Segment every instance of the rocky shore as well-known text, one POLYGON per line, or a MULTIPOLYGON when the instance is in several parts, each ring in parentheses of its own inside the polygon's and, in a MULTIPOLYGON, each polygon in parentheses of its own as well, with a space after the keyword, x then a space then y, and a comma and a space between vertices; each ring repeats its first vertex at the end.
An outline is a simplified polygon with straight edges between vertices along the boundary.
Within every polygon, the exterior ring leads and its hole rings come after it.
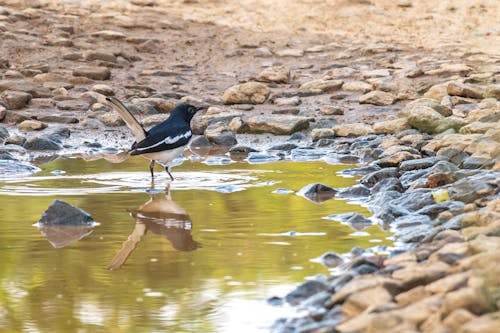
MULTIPOLYGON (((291 33, 265 31, 257 33, 245 29, 185 19, 169 13, 154 1, 132 1, 125 6, 111 9, 92 2, 78 6, 69 3, 0 1, 0 162, 3 178, 39 172, 38 164, 58 157, 77 156, 122 161, 118 153, 129 146, 132 138, 118 115, 97 101, 100 95, 117 96, 148 126, 163 121, 176 104, 183 102, 209 106, 208 110, 192 119, 196 135, 191 151, 201 154, 228 153, 232 158, 322 160, 331 163, 360 164, 359 168, 345 170, 345 174, 363 177, 355 187, 333 190, 338 196, 363 202, 374 214, 369 220, 355 214, 326 217, 360 228, 373 222, 393 231, 398 250, 388 257, 355 247, 349 254, 326 253, 320 261, 333 271, 331 276, 319 276, 306 282, 282 299, 276 297, 268 301, 281 307, 284 301, 302 310, 300 317, 277 320, 272 332, 496 332, 500 326, 499 301, 500 211, 500 67, 498 53, 470 52, 464 45, 443 43, 439 48, 427 49, 407 42, 357 38, 353 31, 324 36, 299 30, 291 33)), ((412 1, 398 1, 391 10, 403 11, 412 7, 412 1)), ((361 2, 352 5, 354 12, 374 9, 361 2)), ((489 14, 496 7, 483 9, 489 14)))

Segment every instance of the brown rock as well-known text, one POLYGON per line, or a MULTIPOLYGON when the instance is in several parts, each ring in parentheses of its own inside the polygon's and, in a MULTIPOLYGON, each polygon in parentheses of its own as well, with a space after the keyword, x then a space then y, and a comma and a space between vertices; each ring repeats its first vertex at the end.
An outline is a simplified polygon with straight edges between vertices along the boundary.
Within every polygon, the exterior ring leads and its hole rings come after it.
POLYGON ((424 286, 418 286, 406 292, 397 295, 395 299, 396 299, 397 303, 404 307, 410 304, 415 303, 429 296, 431 296, 430 292, 428 292, 424 286))
POLYGON ((456 332, 460 333, 496 333, 499 331, 500 323, 500 312, 496 312, 487 314, 476 318, 469 321, 462 327, 456 332))
POLYGON ((391 294, 382 286, 377 286, 377 287, 365 289, 349 296, 344 303, 342 307, 343 313, 350 317, 356 316, 368 308, 374 307, 380 305, 390 302, 392 298, 391 294))
POLYGON ((103 84, 97 84, 91 87, 92 92, 93 91, 107 96, 112 96, 114 95, 114 91, 113 90, 110 86, 103 84))
POLYGON ((267 99, 270 93, 269 88, 264 84, 256 82, 249 82, 242 84, 233 86, 227 89, 224 93, 222 98, 224 104, 263 104, 267 99))
POLYGON ((453 311, 445 318, 444 317, 443 324, 452 332, 458 332, 459 329, 466 323, 476 318, 476 316, 470 312, 464 309, 459 308, 453 311))
POLYGON ((336 135, 341 137, 354 136, 361 136, 371 134, 375 133, 374 132, 372 126, 362 123, 353 123, 349 124, 343 124, 334 126, 333 129, 334 130, 336 135))
POLYGON ((106 80, 110 78, 111 74, 110 70, 106 67, 98 67, 84 66, 80 66, 82 67, 78 67, 73 70, 73 76, 81 76, 94 80, 106 80))
POLYGON ((366 94, 359 97, 359 103, 362 104, 370 104, 382 106, 389 105, 393 104, 395 101, 395 96, 389 93, 388 93, 381 91, 375 90, 377 91, 372 91, 366 94))
POLYGON ((445 295, 442 312, 446 315, 450 314, 453 311, 460 308, 464 308, 470 311, 475 314, 481 314, 485 312, 488 308, 488 303, 486 299, 483 295, 480 290, 470 287, 465 287, 449 293, 445 295))
POLYGON ((344 81, 340 80, 320 79, 316 79, 303 83, 299 88, 300 91, 309 91, 328 92, 332 92, 337 90, 341 88, 344 81))
POLYGON ((351 295, 363 290, 380 286, 385 288, 392 295, 399 291, 400 285, 399 281, 388 277, 380 276, 365 275, 359 277, 352 280, 348 283, 337 292, 333 294, 328 304, 331 306, 342 302, 351 295))
POLYGON ((284 83, 288 83, 290 80, 290 70, 288 67, 284 66, 272 66, 274 67, 269 67, 265 69, 258 75, 257 80, 260 81, 267 82, 284 83))
POLYGON ((422 284, 427 284, 443 277, 446 273, 449 267, 450 266, 442 262, 438 262, 428 265, 419 265, 409 266, 399 270, 396 270, 392 275, 393 278, 400 281, 404 289, 409 289, 422 284))
POLYGON ((101 31, 94 32, 90 35, 93 37, 98 37, 102 38, 106 40, 116 40, 125 39, 126 37, 126 35, 120 32, 109 30, 103 30, 101 31))
POLYGON ((438 69, 430 70, 425 72, 426 75, 443 75, 441 76, 449 75, 458 74, 462 76, 467 76, 465 75, 469 74, 472 70, 473 69, 465 64, 456 63, 458 64, 448 63, 444 63, 446 64, 441 64, 439 68, 438 69))
POLYGON ((114 111, 112 112, 105 113, 103 114, 98 116, 98 118, 101 122, 107 126, 112 127, 116 127, 125 125, 125 123, 118 113, 114 111))
POLYGON ((29 93, 21 91, 15 91, 5 90, 0 96, 6 108, 12 110, 22 109, 23 108, 28 104, 32 97, 29 93))
POLYGON ((359 91, 363 93, 367 93, 373 89, 372 85, 363 81, 346 81, 342 86, 342 90, 349 91, 359 91))
POLYGON ((446 293, 457 289, 465 286, 467 283, 469 275, 469 272, 461 272, 463 273, 452 274, 431 283, 426 286, 425 289, 427 291, 435 294, 440 293, 446 293))
POLYGON ((478 99, 482 99, 483 97, 483 92, 478 88, 474 86, 465 84, 458 82, 450 82, 447 86, 447 91, 448 95, 453 96, 459 96, 469 98, 478 99))
POLYGON ((377 134, 390 134, 405 130, 410 128, 410 127, 406 118, 399 118, 397 119, 377 122, 373 124, 373 129, 376 135, 377 134))
POLYGON ((239 130, 239 133, 270 133, 278 135, 288 135, 301 130, 309 128, 309 118, 305 117, 290 115, 268 115, 266 116, 255 116, 243 118, 243 123, 239 130))
POLYGON ((443 302, 442 295, 435 295, 433 296, 427 297, 415 303, 409 305, 402 309, 395 311, 397 314, 406 320, 411 322, 416 325, 419 325, 432 315, 434 313, 438 312, 440 307, 443 302))
POLYGON ((329 128, 316 128, 311 131, 311 138, 314 140, 318 140, 324 138, 333 138, 335 135, 335 133, 333 129, 329 128))
POLYGON ((344 115, 344 110, 341 108, 336 106, 332 106, 326 105, 328 106, 322 106, 320 109, 320 113, 323 115, 344 115))
POLYGON ((19 130, 26 132, 31 131, 36 131, 41 130, 47 127, 48 125, 40 121, 36 120, 23 120, 18 126, 19 130))

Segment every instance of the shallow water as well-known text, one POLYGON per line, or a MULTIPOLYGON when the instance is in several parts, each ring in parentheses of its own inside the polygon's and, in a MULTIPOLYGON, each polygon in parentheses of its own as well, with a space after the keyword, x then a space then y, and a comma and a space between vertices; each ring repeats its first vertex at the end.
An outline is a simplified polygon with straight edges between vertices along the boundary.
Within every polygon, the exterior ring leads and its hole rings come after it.
POLYGON ((369 213, 364 207, 336 199, 317 204, 293 193, 279 194, 275 190, 283 188, 295 191, 310 183, 319 182, 335 187, 346 187, 355 183, 356 179, 339 177, 335 173, 349 166, 331 165, 321 162, 279 162, 264 164, 233 163, 226 165, 210 165, 198 162, 186 162, 172 171, 176 178, 170 189, 171 201, 162 190, 167 182, 166 174, 158 172, 155 192, 147 191, 150 187, 146 160, 133 157, 122 164, 112 164, 103 160, 85 162, 79 159, 58 160, 42 166, 43 171, 31 177, 0 180, 0 330, 35 332, 149 332, 158 331, 181 332, 264 332, 277 317, 290 313, 287 307, 278 308, 267 305, 266 299, 272 296, 282 296, 306 278, 319 273, 328 274, 328 270, 320 264, 309 261, 329 250, 344 253, 356 246, 367 247, 392 244, 386 237, 390 235, 375 226, 369 226, 360 233, 338 222, 321 219, 330 214, 349 212, 369 213), (40 229, 33 225, 55 199, 63 200, 88 212, 99 225, 92 228, 58 230, 40 229), (122 257, 113 259, 120 249, 122 257), (110 263, 115 270, 105 269, 110 263))

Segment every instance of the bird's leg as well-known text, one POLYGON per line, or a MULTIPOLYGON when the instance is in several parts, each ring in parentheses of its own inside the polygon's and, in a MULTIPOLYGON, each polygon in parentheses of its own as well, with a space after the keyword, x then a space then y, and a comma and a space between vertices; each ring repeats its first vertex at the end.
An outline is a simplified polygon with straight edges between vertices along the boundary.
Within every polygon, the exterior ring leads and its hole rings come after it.
POLYGON ((174 179, 174 178, 170 172, 170 168, 169 166, 165 166, 165 170, 168 174, 170 177, 172 182, 174 179))
POLYGON ((151 160, 149 168, 150 168, 151 178, 152 181, 154 181, 154 170, 155 160, 151 160))

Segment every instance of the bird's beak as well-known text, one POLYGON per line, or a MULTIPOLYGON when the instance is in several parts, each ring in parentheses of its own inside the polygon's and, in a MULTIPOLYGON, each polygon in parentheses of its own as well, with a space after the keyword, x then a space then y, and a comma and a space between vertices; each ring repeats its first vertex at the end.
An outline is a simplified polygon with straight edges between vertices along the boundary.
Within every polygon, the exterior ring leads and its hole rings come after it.
POLYGON ((197 106, 199 107, 195 107, 195 109, 197 112, 208 108, 207 106, 197 106))

